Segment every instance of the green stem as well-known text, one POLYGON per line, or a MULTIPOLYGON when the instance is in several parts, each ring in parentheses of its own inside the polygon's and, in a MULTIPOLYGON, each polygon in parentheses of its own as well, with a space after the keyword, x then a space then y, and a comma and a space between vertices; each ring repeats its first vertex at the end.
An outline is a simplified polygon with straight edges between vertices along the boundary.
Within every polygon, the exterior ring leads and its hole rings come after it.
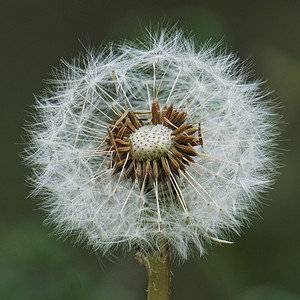
POLYGON ((169 251, 166 247, 160 251, 152 251, 145 256, 140 253, 136 254, 136 258, 140 263, 144 265, 147 272, 148 282, 148 295, 147 300, 170 300, 170 258, 169 251))

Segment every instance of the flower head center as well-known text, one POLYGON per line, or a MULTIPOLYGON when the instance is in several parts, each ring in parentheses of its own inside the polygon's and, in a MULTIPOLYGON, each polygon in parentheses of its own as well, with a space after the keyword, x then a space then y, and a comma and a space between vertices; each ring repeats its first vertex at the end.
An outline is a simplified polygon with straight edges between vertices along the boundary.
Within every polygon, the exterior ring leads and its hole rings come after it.
POLYGON ((140 180, 144 185, 151 180, 155 182, 167 180, 175 176, 179 176, 181 172, 185 172, 186 168, 190 163, 194 163, 193 157, 198 155, 197 151, 194 147, 198 145, 203 146, 200 123, 197 128, 194 123, 186 122, 187 113, 166 104, 161 109, 157 101, 154 101, 152 105, 151 110, 131 111, 128 108, 122 115, 118 115, 119 119, 114 120, 114 125, 107 127, 108 134, 105 140, 107 147, 103 149, 111 155, 110 168, 113 168, 113 173, 123 173, 125 179, 140 180))
POLYGON ((146 125, 141 127, 135 132, 130 135, 130 140, 131 140, 136 161, 141 162, 146 161, 148 158, 150 161, 159 160, 163 156, 167 155, 168 152, 174 144, 174 142, 172 139, 172 130, 164 125, 158 124, 160 125, 146 125))

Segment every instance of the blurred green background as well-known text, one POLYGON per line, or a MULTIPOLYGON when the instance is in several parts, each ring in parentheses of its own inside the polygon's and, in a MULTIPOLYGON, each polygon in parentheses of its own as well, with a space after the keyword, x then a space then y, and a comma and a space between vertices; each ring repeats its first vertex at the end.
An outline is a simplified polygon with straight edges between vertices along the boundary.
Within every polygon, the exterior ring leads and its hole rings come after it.
POLYGON ((23 148, 22 139, 24 121, 34 102, 33 93, 38 93, 43 87, 43 79, 48 78, 52 66, 57 66, 61 57, 70 59, 84 49, 81 44, 98 46, 104 41, 118 40, 123 38, 132 39, 140 36, 146 26, 164 21, 172 24, 178 21, 179 26, 197 35, 201 40, 224 41, 224 45, 242 58, 254 62, 253 67, 256 77, 267 80, 265 87, 274 92, 271 97, 282 106, 279 111, 283 116, 283 133, 280 144, 282 150, 281 161, 284 166, 272 191, 264 196, 272 201, 266 200, 261 212, 262 218, 254 219, 250 228, 245 228, 241 237, 236 237, 234 245, 211 248, 207 257, 193 258, 183 265, 174 265, 172 269, 172 299, 236 299, 243 300, 268 299, 285 300, 300 299, 300 246, 299 225, 300 199, 299 195, 300 107, 300 1, 188 1, 154 0, 150 1, 100 0, 96 1, 60 0, 45 1, 39 0, 15 1, 1 0, 0 7, 1 61, 0 65, 1 105, 1 148, 0 257, 0 299, 110 299, 137 300, 146 298, 146 277, 143 269, 132 257, 117 253, 115 258, 102 258, 79 246, 74 246, 68 241, 59 240, 50 234, 51 230, 43 226, 43 214, 32 199, 26 198, 30 190, 25 184, 25 177, 28 173, 19 156, 23 148))

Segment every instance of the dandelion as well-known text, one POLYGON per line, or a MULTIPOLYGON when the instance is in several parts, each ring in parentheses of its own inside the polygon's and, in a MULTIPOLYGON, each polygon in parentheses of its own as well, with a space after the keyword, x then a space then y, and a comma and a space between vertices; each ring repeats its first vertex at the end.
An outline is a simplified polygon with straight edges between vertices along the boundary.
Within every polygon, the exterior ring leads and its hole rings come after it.
POLYGON ((238 70, 238 59, 232 54, 217 53, 218 48, 205 45, 196 50, 193 39, 185 38, 179 30, 162 30, 154 34, 149 33, 146 41, 111 46, 100 52, 91 51, 71 63, 63 62, 63 67, 56 71, 49 90, 37 100, 35 122, 30 128, 32 138, 28 150, 28 160, 34 169, 34 195, 43 195, 43 207, 48 213, 47 222, 54 223, 59 234, 75 237, 80 241, 103 253, 109 253, 118 246, 138 252, 136 258, 147 267, 149 280, 148 299, 168 299, 169 289, 169 253, 184 260, 194 251, 203 254, 209 242, 231 243, 231 235, 238 232, 249 216, 255 212, 260 192, 265 191, 274 180, 274 140, 276 136, 276 121, 272 107, 260 91, 260 82, 247 82, 244 74, 238 70))

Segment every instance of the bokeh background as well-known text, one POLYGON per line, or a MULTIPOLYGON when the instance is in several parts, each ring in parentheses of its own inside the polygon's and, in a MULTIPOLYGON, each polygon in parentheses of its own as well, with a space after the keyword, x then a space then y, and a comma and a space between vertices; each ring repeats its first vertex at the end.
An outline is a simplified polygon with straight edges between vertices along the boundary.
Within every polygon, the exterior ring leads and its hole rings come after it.
POLYGON ((22 140, 24 121, 34 102, 33 93, 38 93, 43 87, 43 80, 48 78, 52 66, 58 66, 61 58, 72 59, 88 45, 98 47, 104 41, 112 41, 122 39, 134 39, 141 35, 145 27, 158 22, 173 24, 177 22, 179 26, 194 33, 200 40, 223 41, 227 49, 236 53, 242 58, 254 62, 252 66, 257 78, 266 79, 265 87, 273 92, 272 97, 282 107, 277 111, 283 116, 281 128, 283 132, 280 143, 282 169, 273 190, 265 195, 267 199, 261 213, 262 217, 254 219, 250 228, 245 228, 241 237, 236 237, 234 245, 214 247, 205 258, 192 258, 183 265, 172 265, 172 299, 237 299, 241 300, 260 299, 291 300, 300 299, 300 242, 299 229, 300 198, 299 194, 300 178, 300 117, 300 1, 277 0, 225 1, 118 0, 113 1, 105 0, 52 0, 0 1, 0 69, 1 132, 0 249, 0 299, 114 299, 133 300, 146 299, 146 278, 143 268, 133 259, 133 255, 124 256, 121 252, 109 259, 98 256, 79 246, 73 246, 69 240, 64 241, 50 235, 52 230, 43 226, 43 212, 38 210, 35 201, 27 197, 30 189, 25 183, 25 176, 29 174, 19 155, 24 146, 22 140))

